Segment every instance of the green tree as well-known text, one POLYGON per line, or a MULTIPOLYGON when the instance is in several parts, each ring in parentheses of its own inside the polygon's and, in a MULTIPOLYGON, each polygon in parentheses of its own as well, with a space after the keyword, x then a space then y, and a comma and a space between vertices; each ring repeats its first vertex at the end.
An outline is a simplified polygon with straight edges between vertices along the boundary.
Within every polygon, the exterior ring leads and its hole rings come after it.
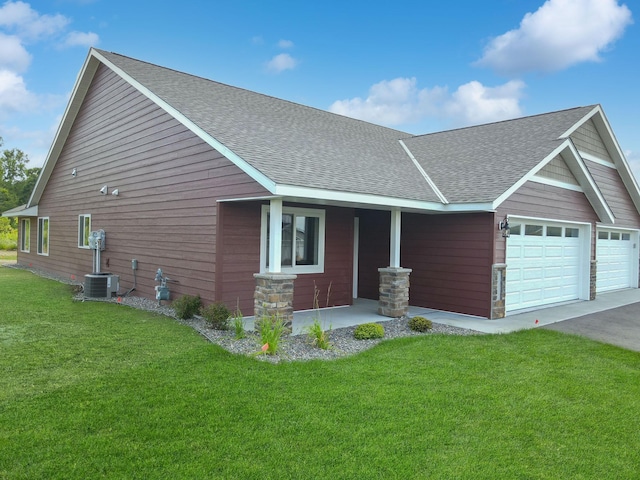
MULTIPOLYGON (((26 168, 29 161, 28 155, 16 148, 3 150, 0 155, 0 212, 16 207, 27 202, 40 172, 40 168, 26 168)), ((0 136, 0 148, 4 144, 3 140, 0 136)))

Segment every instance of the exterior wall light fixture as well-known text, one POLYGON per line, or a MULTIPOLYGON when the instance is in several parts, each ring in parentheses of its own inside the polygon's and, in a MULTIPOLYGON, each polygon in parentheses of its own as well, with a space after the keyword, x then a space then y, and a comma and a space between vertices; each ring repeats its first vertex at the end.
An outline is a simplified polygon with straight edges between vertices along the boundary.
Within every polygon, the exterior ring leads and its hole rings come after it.
POLYGON ((510 237, 510 228, 507 217, 506 216, 504 220, 500 222, 499 227, 502 233, 502 237, 506 238, 510 237))

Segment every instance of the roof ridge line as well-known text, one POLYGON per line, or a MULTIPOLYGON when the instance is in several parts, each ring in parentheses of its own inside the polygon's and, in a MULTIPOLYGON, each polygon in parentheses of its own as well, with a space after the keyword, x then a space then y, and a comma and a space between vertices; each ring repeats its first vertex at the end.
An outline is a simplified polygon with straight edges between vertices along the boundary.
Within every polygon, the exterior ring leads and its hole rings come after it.
POLYGON ((400 143, 404 150, 433 191, 438 197, 443 204, 449 204, 449 202, 444 195, 439 189, 426 172, 403 141, 402 139, 398 139, 399 143, 400 143))

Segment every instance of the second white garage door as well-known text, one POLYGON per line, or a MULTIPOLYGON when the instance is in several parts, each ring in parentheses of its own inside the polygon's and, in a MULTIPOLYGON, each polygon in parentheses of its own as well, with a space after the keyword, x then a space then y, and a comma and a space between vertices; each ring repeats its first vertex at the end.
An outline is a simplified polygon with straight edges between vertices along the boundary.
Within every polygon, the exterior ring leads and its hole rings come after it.
POLYGON ((635 256, 634 244, 631 233, 612 230, 598 229, 598 233, 596 253, 597 265, 597 274, 596 289, 598 293, 635 286, 634 278, 637 259, 634 260, 635 256))
POLYGON ((518 224, 514 221, 511 226, 511 234, 506 243, 506 312, 520 309, 529 308, 578 299, 580 295, 582 243, 581 231, 578 227, 531 221, 518 224))

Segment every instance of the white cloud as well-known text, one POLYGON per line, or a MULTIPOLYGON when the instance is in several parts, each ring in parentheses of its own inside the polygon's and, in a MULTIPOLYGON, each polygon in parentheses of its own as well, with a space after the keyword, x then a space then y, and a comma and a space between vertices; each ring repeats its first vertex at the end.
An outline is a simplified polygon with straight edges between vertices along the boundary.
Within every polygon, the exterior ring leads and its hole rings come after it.
POLYGON ((461 126, 502 120, 516 117, 522 114, 519 103, 525 84, 519 81, 512 81, 497 87, 485 87, 479 82, 473 81, 461 86, 451 95, 446 87, 438 87, 418 89, 416 78, 398 78, 380 82, 372 86, 366 99, 358 97, 334 102, 328 109, 332 112, 371 122, 390 126, 416 123, 429 117, 444 119, 454 126, 461 126))
POLYGON ((97 45, 99 41, 99 36, 92 32, 80 32, 74 31, 67 34, 63 44, 64 47, 71 47, 80 46, 88 48, 97 45))
POLYGON ((48 110, 61 105, 61 95, 38 95, 29 91, 22 75, 27 71, 32 59, 27 49, 29 45, 38 42, 47 42, 62 48, 78 46, 86 47, 96 45, 100 39, 95 33, 65 32, 71 20, 60 14, 51 15, 39 13, 28 4, 21 1, 7 1, 0 8, 0 119, 7 118, 12 114, 48 110))
POLYGON ((290 54, 282 53, 272 58, 267 64, 267 69, 271 72, 275 73, 279 73, 286 70, 290 70, 295 68, 298 63, 290 54))
POLYGON ((278 42, 278 47, 282 48, 283 49, 288 49, 293 48, 294 44, 292 41, 283 39, 278 42))
POLYGON ((519 74, 532 71, 550 72, 560 70, 584 61, 600 61, 600 53, 623 35, 625 28, 633 22, 631 12, 625 4, 619 5, 617 0, 547 0, 535 13, 526 13, 519 27, 493 39, 485 49, 483 57, 475 64, 488 67, 504 74, 519 74))
POLYGON ((459 87, 445 104, 443 110, 447 118, 454 119, 459 123, 467 125, 485 123, 517 117, 522 114, 519 103, 525 84, 521 81, 514 80, 497 87, 486 87, 479 82, 473 81, 459 87))
POLYGON ((7 117, 11 114, 17 112, 22 112, 27 111, 36 107, 38 103, 36 96, 27 89, 23 78, 15 73, 8 70, 0 70, 0 118, 7 117))
POLYGON ((68 18, 60 14, 50 15, 41 15, 37 11, 33 10, 29 4, 19 1, 14 2, 8 1, 0 9, 0 27, 6 28, 14 32, 22 39, 28 41, 33 41, 52 36, 64 30, 70 22, 68 18))
POLYGON ((7 69, 19 73, 25 72, 30 64, 31 60, 31 56, 24 47, 18 37, 11 35, 6 35, 0 32, 0 68, 7 69))

